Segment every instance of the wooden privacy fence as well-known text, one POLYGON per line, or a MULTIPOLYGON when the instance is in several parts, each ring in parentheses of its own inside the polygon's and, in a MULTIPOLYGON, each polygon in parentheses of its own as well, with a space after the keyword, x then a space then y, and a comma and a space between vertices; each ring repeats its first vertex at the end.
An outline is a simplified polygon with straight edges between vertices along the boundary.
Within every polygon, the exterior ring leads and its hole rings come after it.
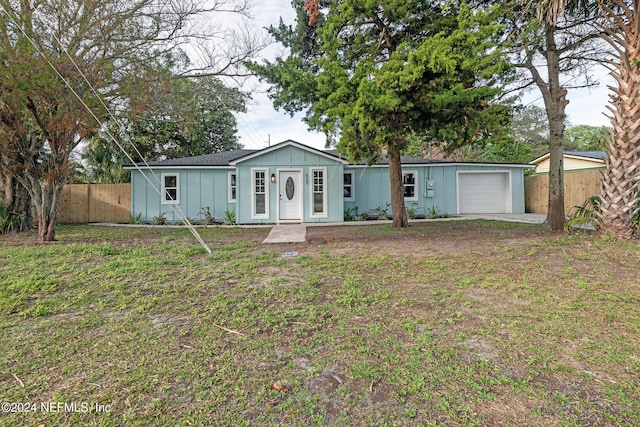
POLYGON ((131 186, 128 182, 123 184, 69 184, 64 186, 61 198, 58 217, 58 223, 75 224, 85 224, 95 222, 129 222, 130 218, 131 198, 131 186))
MULTIPOLYGON (((602 170, 590 170, 592 171, 565 172, 564 176, 565 198, 565 214, 569 214, 573 207, 578 205, 582 205, 585 200, 600 193, 600 186, 602 179, 602 170)), ((546 214, 548 209, 549 179, 548 174, 525 176, 525 211, 531 213, 539 213, 546 214)))

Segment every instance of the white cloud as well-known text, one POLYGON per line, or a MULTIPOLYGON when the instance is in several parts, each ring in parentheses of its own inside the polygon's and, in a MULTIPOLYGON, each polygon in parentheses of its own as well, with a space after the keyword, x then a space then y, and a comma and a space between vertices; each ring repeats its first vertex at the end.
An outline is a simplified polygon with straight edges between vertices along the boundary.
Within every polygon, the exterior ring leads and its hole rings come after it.
MULTIPOLYGON (((610 91, 607 86, 616 84, 608 74, 608 71, 603 67, 599 67, 594 70, 594 76, 600 84, 596 87, 575 89, 569 89, 567 96, 569 103, 566 108, 566 112, 569 121, 572 126, 584 124, 594 126, 610 126, 609 120, 604 114, 610 114, 606 108, 608 104, 610 91)), ((534 104, 544 107, 542 97, 538 91, 535 90, 523 97, 521 102, 525 105, 530 104, 534 104)))
MULTIPOLYGON (((247 148, 263 148, 267 146, 269 139, 272 145, 290 139, 320 149, 324 148, 326 139, 324 134, 308 131, 307 126, 302 120, 303 114, 298 114, 293 117, 283 111, 276 111, 267 95, 265 86, 259 86, 255 80, 249 83, 257 86, 257 90, 253 91, 252 95, 253 99, 246 114, 237 114, 240 142, 247 148)), ((253 5, 250 13, 253 19, 253 26, 267 34, 266 28, 272 25, 278 25, 281 17, 286 24, 294 24, 295 12, 288 1, 262 0, 253 5)), ((261 53, 263 58, 273 59, 283 47, 274 44, 261 53)))

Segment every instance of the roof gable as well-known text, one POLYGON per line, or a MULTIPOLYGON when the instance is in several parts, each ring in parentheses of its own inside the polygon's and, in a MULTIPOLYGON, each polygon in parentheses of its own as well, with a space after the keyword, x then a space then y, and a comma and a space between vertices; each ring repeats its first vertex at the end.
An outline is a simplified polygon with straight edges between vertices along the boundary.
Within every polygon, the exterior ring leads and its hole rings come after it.
POLYGON ((328 151, 319 150, 292 140, 287 140, 266 148, 249 153, 230 162, 230 165, 235 165, 254 158, 260 156, 279 150, 285 147, 295 147, 301 150, 315 154, 343 164, 348 164, 348 162, 341 157, 328 151))

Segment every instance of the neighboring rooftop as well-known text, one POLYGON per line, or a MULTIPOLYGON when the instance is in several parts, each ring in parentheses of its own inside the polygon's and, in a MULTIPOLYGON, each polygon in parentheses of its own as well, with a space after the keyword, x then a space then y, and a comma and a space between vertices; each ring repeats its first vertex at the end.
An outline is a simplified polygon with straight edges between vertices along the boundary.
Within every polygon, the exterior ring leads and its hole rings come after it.
MULTIPOLYGON (((607 159, 607 155, 605 151, 564 151, 564 155, 566 156, 581 157, 586 159, 590 159, 602 161, 607 159)), ((530 164, 537 164, 549 158, 550 154, 551 153, 547 153, 531 161, 530 164)))
POLYGON ((604 151, 565 151, 564 153, 567 155, 590 158, 596 159, 603 160, 607 159, 607 153, 604 151))

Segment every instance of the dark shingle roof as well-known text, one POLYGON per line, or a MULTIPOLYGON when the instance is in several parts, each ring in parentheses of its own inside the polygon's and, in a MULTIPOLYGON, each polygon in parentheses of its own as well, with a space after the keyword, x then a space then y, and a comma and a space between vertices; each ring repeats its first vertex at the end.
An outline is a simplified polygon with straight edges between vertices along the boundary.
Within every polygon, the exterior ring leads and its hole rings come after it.
MULTIPOLYGON (((264 149, 240 149, 236 150, 191 157, 171 159, 149 162, 148 165, 152 167, 220 167, 231 166, 230 163, 241 158, 266 150, 264 149)), ((403 165, 436 164, 446 164, 459 163, 453 161, 429 159, 416 157, 401 156, 401 162, 403 165)), ((319 152, 323 152, 338 159, 348 161, 348 158, 339 154, 337 150, 318 150, 312 149, 319 152)), ((383 154, 380 161, 374 164, 379 165, 389 165, 387 157, 383 154)), ((356 165, 366 165, 366 161, 360 161, 356 165)), ((145 164, 138 163, 138 166, 145 167, 145 164)), ((126 165, 127 168, 132 168, 134 165, 126 165)), ((274 148, 275 146, 269 147, 274 148)))
POLYGON ((149 162, 149 166, 158 166, 169 167, 173 166, 177 167, 192 166, 205 166, 209 167, 214 166, 229 166, 229 162, 250 154, 252 154, 260 150, 243 149, 235 150, 209 154, 205 155, 191 157, 171 159, 149 162))
POLYGON ((596 159, 601 160, 605 160, 607 157, 607 153, 604 151, 565 151, 564 154, 576 156, 596 159))

